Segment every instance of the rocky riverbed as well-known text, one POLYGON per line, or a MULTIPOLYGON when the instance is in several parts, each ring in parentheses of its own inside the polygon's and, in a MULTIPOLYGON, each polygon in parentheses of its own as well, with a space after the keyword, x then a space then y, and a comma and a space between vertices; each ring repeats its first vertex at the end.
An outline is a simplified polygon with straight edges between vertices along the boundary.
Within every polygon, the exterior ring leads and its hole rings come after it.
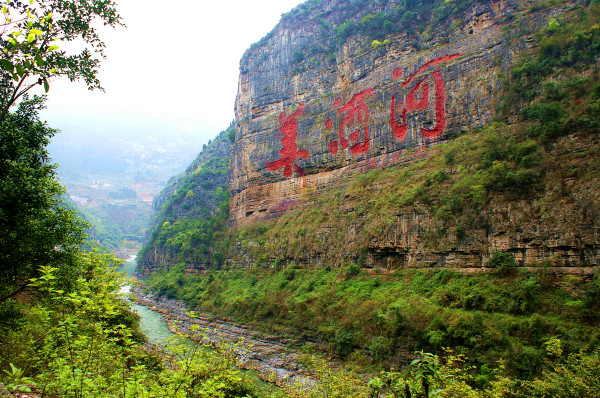
POLYGON ((250 369, 258 371, 259 377, 264 380, 280 386, 299 383, 306 385, 314 385, 314 379, 309 376, 309 372, 300 365, 300 354, 286 345, 290 341, 280 336, 269 335, 255 331, 245 326, 221 319, 209 314, 199 313, 191 313, 181 301, 158 298, 152 294, 144 292, 140 287, 134 287, 130 290, 137 303, 162 314, 171 332, 187 334, 193 340, 209 344, 218 349, 228 348, 232 350, 237 357, 238 367, 242 369, 250 369))

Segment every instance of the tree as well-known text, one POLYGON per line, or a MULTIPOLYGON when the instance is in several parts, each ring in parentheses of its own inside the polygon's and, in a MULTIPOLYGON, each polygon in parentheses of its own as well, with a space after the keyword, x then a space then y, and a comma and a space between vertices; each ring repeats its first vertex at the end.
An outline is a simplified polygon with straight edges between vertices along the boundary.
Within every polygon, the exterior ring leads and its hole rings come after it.
POLYGON ((0 24, 0 302, 20 292, 41 266, 58 266, 65 283, 69 283, 68 274, 76 275, 75 270, 68 270, 78 247, 84 239, 84 223, 62 205, 59 197, 64 191, 56 179, 55 166, 50 164, 46 146, 55 132, 39 120, 38 111, 43 105, 43 97, 28 100, 25 94, 38 84, 43 84, 47 93, 53 79, 64 75, 72 81, 84 80, 89 89, 102 89, 97 74, 104 47, 94 26, 101 24, 114 27, 122 24, 114 2, 106 0, 7 0, 2 2, 0 24), (84 50, 70 54, 58 46, 75 40, 84 50), (22 100, 14 114, 9 111, 18 100, 22 100))
POLYGON ((84 240, 84 223, 78 219, 73 210, 66 209, 59 197, 65 191, 56 178, 56 166, 49 163, 49 156, 45 147, 55 132, 39 120, 38 111, 42 106, 42 98, 37 97, 32 100, 25 100, 20 103, 16 112, 7 114, 0 124, 0 302, 22 291, 32 277, 36 276, 40 266, 45 265, 59 268, 65 282, 69 281, 68 275, 73 273, 68 269, 79 246, 84 240))
POLYGON ((47 93, 50 86, 50 81, 60 76, 67 76, 71 81, 84 80, 90 90, 102 88, 97 77, 100 58, 104 58, 104 44, 100 39, 94 26, 99 23, 113 27, 123 24, 113 1, 106 0, 7 0, 1 8, 4 21, 0 20, 0 72, 0 122, 6 117, 10 108, 23 95, 38 84, 43 85, 47 93), (76 40, 84 46, 80 53, 69 54, 58 46, 76 40))

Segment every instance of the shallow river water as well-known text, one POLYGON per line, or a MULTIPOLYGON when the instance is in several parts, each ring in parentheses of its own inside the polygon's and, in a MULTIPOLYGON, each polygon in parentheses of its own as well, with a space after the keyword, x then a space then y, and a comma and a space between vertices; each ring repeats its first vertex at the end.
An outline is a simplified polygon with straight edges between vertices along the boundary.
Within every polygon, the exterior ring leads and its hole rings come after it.
MULTIPOLYGON (((132 310, 140 316, 140 326, 143 332, 147 337, 149 342, 162 346, 166 345, 169 338, 174 335, 168 329, 166 322, 160 313, 151 310, 147 307, 131 302, 132 310)), ((137 265, 136 257, 130 257, 125 261, 123 266, 118 270, 131 277, 137 265)), ((120 290, 124 293, 128 293, 130 290, 130 286, 125 286, 120 290)))
MULTIPOLYGON (((140 316, 140 328, 147 337, 149 342, 161 346, 165 346, 168 341, 173 335, 168 328, 165 320, 162 315, 158 312, 150 310, 148 307, 140 305, 131 301, 131 309, 140 316)), ((245 375, 249 376, 254 385, 262 392, 277 392, 281 394, 282 389, 271 383, 266 382, 258 377, 258 372, 251 370, 241 370, 245 375)), ((137 261, 136 257, 131 257, 124 261, 124 265, 117 270, 123 272, 128 276, 132 276, 137 265, 137 261)), ((123 286, 120 291, 127 294, 130 290, 130 286, 123 286)))

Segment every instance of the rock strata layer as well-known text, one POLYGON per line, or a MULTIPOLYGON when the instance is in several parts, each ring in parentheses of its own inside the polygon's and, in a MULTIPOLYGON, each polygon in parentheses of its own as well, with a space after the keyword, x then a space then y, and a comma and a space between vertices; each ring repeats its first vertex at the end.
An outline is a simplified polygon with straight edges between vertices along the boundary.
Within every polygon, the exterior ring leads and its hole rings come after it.
MULTIPOLYGON (((355 2, 325 0, 310 2, 317 5, 295 16, 285 17, 266 38, 246 52, 240 64, 240 74, 236 106, 236 133, 229 176, 230 200, 229 224, 240 226, 278 217, 294 208, 311 211, 301 206, 311 194, 345 189, 355 174, 397 165, 407 165, 427 156, 431 147, 477 128, 489 125, 494 115, 502 85, 501 75, 509 73, 514 61, 535 45, 532 34, 537 28, 547 26, 550 19, 577 6, 578 2, 567 2, 557 7, 529 8, 519 1, 471 1, 461 15, 435 23, 412 22, 428 26, 425 33, 413 34, 410 27, 377 40, 360 32, 349 36, 329 55, 313 51, 324 39, 349 23, 359 25, 376 15, 390 13, 399 3, 392 1, 355 2), (516 31, 515 26, 528 26, 523 31, 516 31)), ((360 219, 353 226, 335 226, 344 238, 336 240, 328 225, 318 232, 322 244, 299 250, 300 256, 282 252, 281 259, 307 265, 335 264, 330 254, 343 244, 354 256, 365 255, 364 266, 391 269, 406 267, 449 267, 471 271, 482 270, 493 253, 499 251, 512 253, 522 268, 549 260, 555 267, 554 271, 589 275, 593 273, 600 260, 600 220, 595 213, 590 217, 582 215, 587 203, 595 203, 594 195, 585 194, 573 203, 559 203, 543 212, 544 203, 506 203, 496 200, 489 207, 489 225, 474 227, 465 239, 443 238, 435 248, 425 235, 444 227, 418 203, 406 206, 398 216, 388 219, 388 229, 365 234, 360 219)), ((231 264, 247 267, 256 261, 246 257, 247 250, 241 248, 231 264)), ((574 141, 566 146, 590 144, 574 141)), ((340 206, 340 212, 354 211, 340 206)))
POLYGON ((276 217, 300 201, 306 192, 326 190, 356 171, 390 166, 400 162, 403 150, 442 142, 451 137, 488 124, 494 115, 495 99, 500 89, 500 74, 510 66, 517 50, 529 48, 527 36, 514 41, 506 40, 503 22, 513 14, 517 5, 515 1, 475 1, 465 13, 460 27, 445 26, 449 21, 434 26, 427 39, 404 32, 386 38, 385 44, 373 45, 372 38, 358 34, 351 36, 330 56, 312 51, 311 43, 319 43, 327 31, 315 21, 321 19, 337 29, 349 20, 359 21, 379 12, 388 12, 395 7, 395 2, 364 2, 364 7, 349 11, 347 2, 328 0, 300 18, 283 19, 264 42, 248 51, 242 60, 235 108, 236 134, 230 173, 230 224, 235 225, 276 217))

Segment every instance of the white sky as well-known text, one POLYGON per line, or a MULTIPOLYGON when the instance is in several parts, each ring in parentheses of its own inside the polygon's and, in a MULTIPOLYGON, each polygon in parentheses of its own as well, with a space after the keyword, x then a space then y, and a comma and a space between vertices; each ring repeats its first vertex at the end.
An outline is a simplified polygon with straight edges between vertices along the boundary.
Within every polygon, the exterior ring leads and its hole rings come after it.
POLYGON ((116 0, 119 11, 127 28, 104 29, 99 33, 106 44, 107 59, 103 61, 99 76, 106 93, 88 91, 82 83, 75 84, 65 80, 52 83, 48 95, 47 110, 41 115, 51 127, 58 128, 67 134, 119 134, 141 137, 149 133, 185 132, 198 137, 198 148, 214 137, 232 121, 239 69, 239 61, 245 50, 269 32, 282 16, 303 0, 116 0))

